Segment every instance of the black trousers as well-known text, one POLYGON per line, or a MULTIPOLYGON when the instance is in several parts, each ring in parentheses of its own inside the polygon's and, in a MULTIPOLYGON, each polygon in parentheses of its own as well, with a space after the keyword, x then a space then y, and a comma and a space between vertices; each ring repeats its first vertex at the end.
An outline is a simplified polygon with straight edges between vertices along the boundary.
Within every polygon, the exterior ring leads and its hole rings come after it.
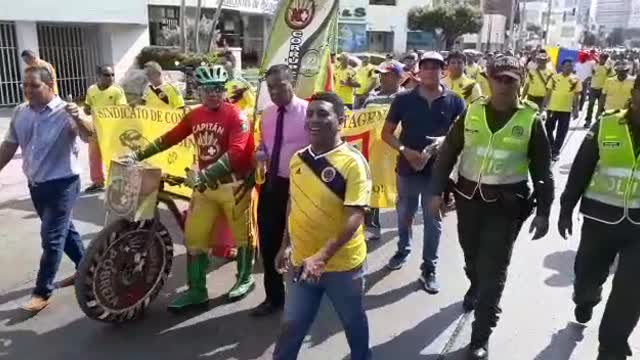
POLYGON ((637 278, 640 274, 640 225, 634 225, 627 221, 616 225, 608 225, 585 217, 581 235, 581 240, 575 262, 574 302, 578 305, 594 306, 602 300, 602 286, 607 279, 615 257, 619 257, 618 267, 614 276, 612 289, 605 308, 599 331, 600 352, 604 354, 611 354, 621 357, 633 355, 627 341, 640 319, 640 282, 637 278))
POLYGON ((475 320, 472 326, 472 333, 471 342, 476 345, 486 346, 493 329, 497 324, 501 310, 499 305, 506 281, 508 267, 510 263, 514 244, 523 222, 521 214, 524 210, 524 201, 517 198, 507 201, 499 200, 493 203, 488 203, 479 198, 469 200, 461 196, 456 191, 455 195, 458 224, 459 241, 463 251, 466 266, 465 271, 472 287, 476 289, 477 302, 475 309, 475 320))
POLYGON ((275 306, 283 306, 285 298, 285 289, 282 275, 277 272, 275 268, 275 258, 281 246, 286 224, 286 214, 287 204, 289 197, 289 179, 280 177, 268 178, 266 183, 261 188, 258 206, 258 226, 260 246, 260 251, 263 263, 264 271, 264 284, 266 296, 266 300, 275 306))
POLYGON ((546 132, 551 146, 552 154, 555 155, 559 155, 561 149, 568 132, 571 119, 571 112, 566 112, 548 111, 547 119, 545 123, 546 132), (557 124, 557 131, 554 137, 554 132, 556 129, 557 124))
POLYGON ((591 88, 589 91, 589 100, 587 110, 587 114, 585 120, 586 124, 591 124, 595 102, 598 101, 602 93, 602 89, 595 89, 591 88))

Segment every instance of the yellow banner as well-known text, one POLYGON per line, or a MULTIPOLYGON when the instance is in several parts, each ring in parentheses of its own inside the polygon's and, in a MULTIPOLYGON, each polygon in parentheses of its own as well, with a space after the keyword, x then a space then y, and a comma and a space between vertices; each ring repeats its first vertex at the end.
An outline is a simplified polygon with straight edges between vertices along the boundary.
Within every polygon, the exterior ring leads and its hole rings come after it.
MULTIPOLYGON (((172 110, 151 108, 142 106, 133 107, 127 106, 111 106, 94 109, 93 120, 98 137, 103 163, 108 172, 111 160, 143 148, 172 128, 183 118, 183 110, 172 110)), ((165 151, 150 158, 147 162, 162 169, 166 173, 176 176, 185 177, 185 168, 190 168, 194 162, 195 148, 193 138, 189 137, 179 144, 165 151)), ((191 196, 191 190, 183 186, 168 187, 164 190, 183 196, 191 196)))
MULTIPOLYGON (((111 160, 144 147, 176 125, 183 116, 183 111, 149 108, 142 106, 133 108, 128 106, 109 106, 111 107, 96 108, 93 115, 94 123, 97 132, 104 165, 108 168, 111 160)), ((372 109, 360 110, 349 113, 342 131, 346 140, 360 150, 369 162, 373 183, 371 206, 379 208, 394 208, 397 194, 395 168, 396 152, 381 140, 380 134, 385 120, 388 107, 378 107, 372 109)), ((171 175, 185 177, 185 168, 191 167, 194 161, 195 149, 193 139, 190 137, 178 145, 146 160, 171 175)), ((190 196, 191 191, 185 187, 166 188, 166 190, 185 196, 190 196)))
POLYGON ((381 131, 385 121, 388 110, 388 106, 368 109, 359 110, 349 113, 344 125, 342 132, 344 139, 360 150, 367 159, 369 163, 372 177, 373 186, 372 197, 370 203, 370 207, 381 208, 394 208, 397 194, 396 185, 396 176, 395 169, 397 153, 381 139, 381 131))

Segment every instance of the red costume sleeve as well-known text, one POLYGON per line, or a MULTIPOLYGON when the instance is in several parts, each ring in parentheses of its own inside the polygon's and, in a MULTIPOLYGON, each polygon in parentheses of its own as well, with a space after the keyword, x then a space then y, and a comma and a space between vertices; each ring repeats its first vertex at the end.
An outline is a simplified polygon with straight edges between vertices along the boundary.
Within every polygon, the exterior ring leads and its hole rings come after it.
POLYGON ((228 142, 228 147, 227 152, 231 167, 234 173, 243 174, 247 173, 251 168, 253 148, 253 138, 251 132, 249 121, 245 118, 235 106, 230 111, 229 121, 228 142))
POLYGON ((162 141, 163 145, 167 148, 171 147, 179 143, 192 134, 192 125, 191 116, 192 112, 188 112, 183 118, 177 125, 162 136, 162 141))

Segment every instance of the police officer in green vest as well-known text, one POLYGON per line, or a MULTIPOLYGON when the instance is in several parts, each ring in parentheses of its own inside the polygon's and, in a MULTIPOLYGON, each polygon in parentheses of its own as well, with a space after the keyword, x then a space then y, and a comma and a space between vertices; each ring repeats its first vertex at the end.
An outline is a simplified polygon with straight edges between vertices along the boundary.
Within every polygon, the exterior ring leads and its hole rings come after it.
MULTIPOLYGON (((548 219, 553 196, 553 185, 550 148, 536 105, 529 101, 520 102, 518 95, 522 79, 522 71, 519 61, 515 57, 505 56, 497 59, 489 71, 489 78, 492 95, 490 99, 483 98, 471 103, 449 132, 438 155, 434 169, 434 194, 442 194, 446 186, 447 180, 458 159, 458 178, 455 189, 459 241, 465 257, 465 271, 471 284, 464 298, 463 305, 465 311, 475 311, 475 320, 472 327, 471 343, 468 350, 468 359, 488 359, 488 342, 501 310, 499 305, 505 283, 514 243, 523 224, 537 203, 537 213, 529 230, 535 240, 546 235, 549 225, 548 219), (531 195, 528 183, 531 175, 535 195, 531 195)), ((433 196, 430 210, 437 214, 442 205, 442 196, 433 196)))
POLYGON ((574 285, 575 319, 581 323, 587 323, 592 317, 593 309, 602 299, 602 287, 608 276, 615 257, 620 257, 613 281, 613 285, 599 329, 599 360, 622 360, 632 355, 628 340, 640 318, 640 95, 640 76, 635 80, 629 109, 606 111, 584 139, 571 168, 566 188, 561 198, 561 209, 558 227, 561 235, 565 238, 572 233, 572 212, 577 203, 581 198, 580 211, 584 217, 580 243, 575 262, 575 280, 574 285))

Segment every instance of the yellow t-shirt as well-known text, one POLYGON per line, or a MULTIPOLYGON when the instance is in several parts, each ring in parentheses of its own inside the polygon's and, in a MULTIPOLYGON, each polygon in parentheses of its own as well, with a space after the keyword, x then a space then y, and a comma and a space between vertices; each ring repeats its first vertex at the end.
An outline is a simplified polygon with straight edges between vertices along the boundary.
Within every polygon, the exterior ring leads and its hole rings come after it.
POLYGON ((548 105, 547 110, 559 112, 572 112, 574 97, 582 91, 582 87, 581 82, 577 76, 572 74, 567 76, 560 74, 555 74, 549 82, 547 88, 551 90, 551 93, 548 105))
POLYGON ((480 87, 481 91, 481 95, 484 97, 490 97, 491 95, 491 89, 489 83, 488 74, 487 76, 486 72, 483 71, 479 73, 477 77, 477 81, 480 87))
POLYGON ((250 83, 240 77, 237 76, 226 83, 225 87, 227 90, 227 99, 233 103, 235 103, 241 111, 247 115, 253 114, 255 109, 256 99, 255 93, 250 83))
POLYGON ((370 88, 371 84, 376 81, 376 76, 374 71, 376 68, 374 65, 370 64, 368 65, 359 67, 356 71, 355 79, 360 85, 360 87, 356 88, 356 95, 367 95, 366 91, 370 88))
POLYGON ((100 90, 96 84, 90 86, 87 92, 85 99, 85 104, 93 109, 97 107, 109 106, 118 105, 127 105, 127 100, 123 89, 117 85, 113 85, 106 89, 100 90))
POLYGON ((606 99, 604 107, 605 110, 613 110, 622 109, 626 107, 631 97, 631 92, 636 78, 628 76, 625 80, 619 81, 617 77, 608 78, 603 89, 603 94, 606 94, 606 99))
POLYGON ((537 70, 528 70, 528 75, 526 81, 528 85, 528 91, 526 95, 537 97, 545 97, 547 88, 551 78, 554 74, 553 70, 548 69, 544 69, 539 71, 537 70))
POLYGON ((593 69, 591 83, 591 89, 602 89, 606 81, 609 77, 613 75, 612 69, 606 65, 596 64, 593 69))
POLYGON ((470 103, 475 100, 481 96, 481 91, 479 86, 477 82, 467 77, 466 75, 462 74, 462 76, 454 80, 449 76, 442 79, 442 83, 453 92, 463 98, 465 102, 470 103))
MULTIPOLYGON (((290 159, 290 212, 288 220, 288 226, 292 247, 292 264, 299 267, 305 259, 315 254, 330 241, 335 240, 343 230, 347 220, 345 206, 365 207, 369 204, 372 186, 369 166, 363 155, 350 145, 344 143, 329 152, 316 156, 309 147, 301 150, 290 159)), ((351 270, 361 265, 366 258, 367 250, 362 226, 360 226, 353 236, 326 264, 325 270, 334 272, 351 270)))
POLYGON ((184 101, 180 93, 176 87, 166 81, 158 87, 152 89, 152 85, 148 85, 144 90, 142 98, 145 102, 145 105, 150 107, 164 109, 178 109, 184 107, 184 101))
POLYGON ((479 65, 475 63, 467 65, 466 64, 465 71, 466 75, 471 79, 476 80, 478 80, 478 75, 480 74, 481 70, 479 65))
POLYGON ((338 66, 334 71, 334 76, 335 90, 336 94, 340 97, 345 105, 352 105, 354 101, 354 89, 353 87, 341 85, 341 82, 346 81, 350 78, 354 78, 356 74, 355 70, 350 67, 343 69, 338 66))

